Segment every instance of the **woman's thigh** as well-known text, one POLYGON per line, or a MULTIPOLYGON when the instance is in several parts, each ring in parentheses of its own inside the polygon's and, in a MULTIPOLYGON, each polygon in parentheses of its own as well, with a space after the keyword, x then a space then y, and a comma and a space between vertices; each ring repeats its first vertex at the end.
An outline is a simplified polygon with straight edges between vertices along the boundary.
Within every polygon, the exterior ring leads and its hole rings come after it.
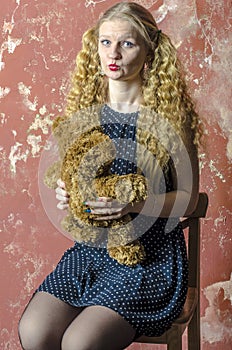
POLYGON ((33 297, 26 308, 19 323, 19 334, 22 345, 25 350, 29 349, 31 350, 44 349, 42 350, 50 349, 59 350, 63 334, 69 325, 82 310, 83 309, 73 307, 51 295, 49 293, 37 292, 33 297))
POLYGON ((62 350, 119 350, 124 349, 133 342, 135 335, 135 331, 127 321, 114 311, 104 306, 89 306, 84 309, 72 322, 67 329, 63 336, 62 343, 62 350))

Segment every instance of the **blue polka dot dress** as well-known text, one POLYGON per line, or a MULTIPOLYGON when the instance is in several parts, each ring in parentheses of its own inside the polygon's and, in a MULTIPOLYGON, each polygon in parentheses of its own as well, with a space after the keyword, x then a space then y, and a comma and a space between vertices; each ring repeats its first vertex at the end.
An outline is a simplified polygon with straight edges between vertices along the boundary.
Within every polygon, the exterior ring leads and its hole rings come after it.
MULTIPOLYGON (((130 323, 136 331, 136 335, 158 336, 168 329, 174 319, 178 317, 184 304, 187 292, 188 266, 184 235, 178 222, 171 231, 165 230, 167 219, 158 218, 140 238, 146 252, 146 261, 133 267, 120 264, 109 256, 105 248, 92 247, 76 242, 73 247, 67 250, 54 270, 45 279, 37 291, 47 292, 72 306, 79 307, 94 305, 101 305, 114 310, 130 323)), ((112 173, 123 174, 136 173, 136 122, 139 112, 126 114, 117 112, 106 105, 101 110, 101 122, 104 132, 116 143, 117 155, 111 169, 112 173)), ((142 216, 139 221, 142 233, 146 227, 148 218, 142 216)), ((166 190, 172 190, 171 178, 166 178, 166 190)))

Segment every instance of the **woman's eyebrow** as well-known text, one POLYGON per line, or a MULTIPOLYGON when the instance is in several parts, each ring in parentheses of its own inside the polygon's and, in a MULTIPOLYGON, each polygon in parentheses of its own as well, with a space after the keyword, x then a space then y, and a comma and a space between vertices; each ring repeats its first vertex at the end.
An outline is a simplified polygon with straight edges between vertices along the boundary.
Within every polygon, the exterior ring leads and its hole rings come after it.
MULTIPOLYGON (((123 34, 122 36, 117 37, 117 39, 121 40, 126 38, 127 39, 135 39, 137 38, 133 35, 131 34, 133 33, 125 33, 127 34, 123 34)), ((115 35, 114 34, 112 35, 106 34, 103 34, 99 35, 99 38, 103 37, 106 38, 111 38, 115 35)))

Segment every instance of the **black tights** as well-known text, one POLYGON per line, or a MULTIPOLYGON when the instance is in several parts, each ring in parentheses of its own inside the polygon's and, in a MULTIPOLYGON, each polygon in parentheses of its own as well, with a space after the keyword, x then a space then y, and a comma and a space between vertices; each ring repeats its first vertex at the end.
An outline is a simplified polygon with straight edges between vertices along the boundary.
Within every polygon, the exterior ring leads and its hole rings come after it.
POLYGON ((131 344, 135 336, 135 331, 129 323, 111 309, 101 306, 91 306, 84 308, 76 308, 69 305, 47 293, 37 292, 28 305, 19 323, 19 334, 22 346, 24 350, 119 350, 124 349, 131 344))

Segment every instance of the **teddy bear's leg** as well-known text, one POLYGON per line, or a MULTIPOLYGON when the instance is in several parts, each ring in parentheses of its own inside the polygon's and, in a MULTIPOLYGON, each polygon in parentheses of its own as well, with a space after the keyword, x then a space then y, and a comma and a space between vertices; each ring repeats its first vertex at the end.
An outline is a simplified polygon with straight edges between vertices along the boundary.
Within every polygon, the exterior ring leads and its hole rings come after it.
POLYGON ((145 258, 145 251, 143 246, 139 240, 135 237, 134 230, 130 215, 128 215, 122 219, 121 225, 117 222, 115 222, 115 225, 109 229, 108 238, 108 244, 107 246, 109 255, 120 263, 125 265, 132 266, 142 262, 145 258), (125 220, 127 222, 125 225, 125 220))
POLYGON ((106 230, 103 228, 99 227, 95 227, 85 222, 83 222, 79 219, 74 218, 72 214, 70 213, 62 220, 61 225, 64 230, 70 234, 75 241, 86 244, 90 246, 99 247, 106 247, 107 243, 107 239, 106 230))
POLYGON ((120 264, 124 264, 128 266, 133 266, 140 263, 144 261, 145 257, 145 251, 143 246, 139 240, 137 240, 126 245, 122 246, 108 248, 108 252, 110 257, 117 260, 120 264))

